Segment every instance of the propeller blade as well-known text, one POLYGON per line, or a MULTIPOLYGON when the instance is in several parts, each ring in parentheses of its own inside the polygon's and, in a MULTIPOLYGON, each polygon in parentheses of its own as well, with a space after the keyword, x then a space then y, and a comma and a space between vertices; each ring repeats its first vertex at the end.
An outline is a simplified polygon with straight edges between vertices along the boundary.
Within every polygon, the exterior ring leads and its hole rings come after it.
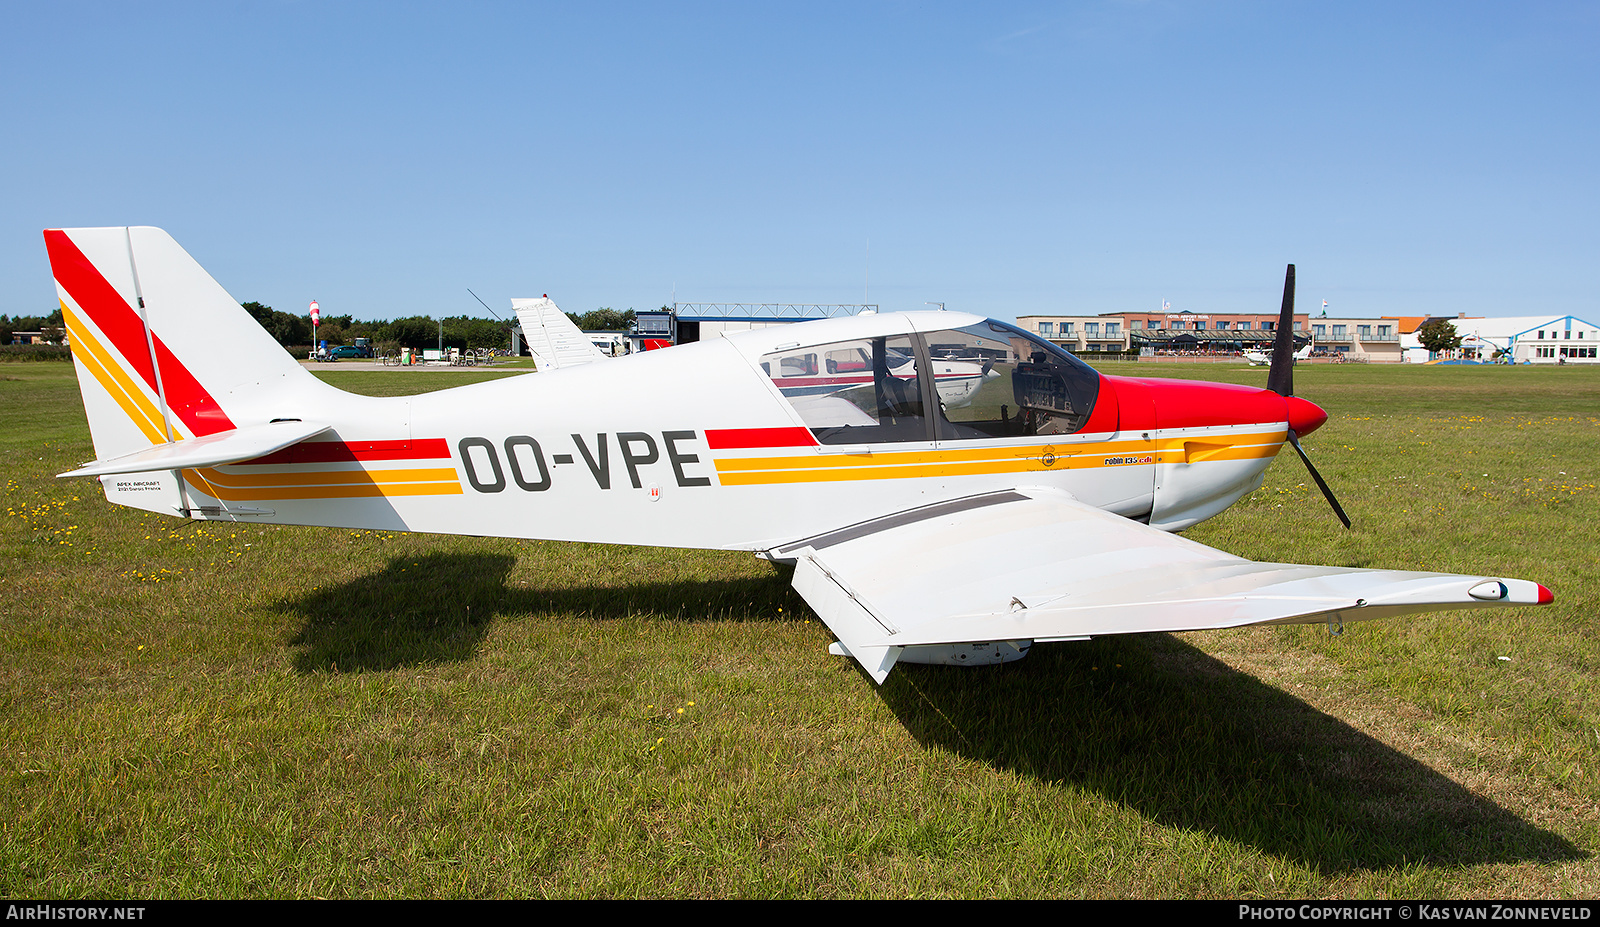
POLYGON ((1329 487, 1319 473, 1302 447, 1294 430, 1292 428, 1287 431, 1288 442, 1294 447, 1316 483, 1340 520, 1346 528, 1351 528, 1351 521, 1329 487))
POLYGON ((1294 359, 1293 328, 1295 281, 1295 265, 1289 264, 1286 271, 1282 305, 1278 322, 1266 387, 1285 397, 1293 395, 1293 373, 1294 359))

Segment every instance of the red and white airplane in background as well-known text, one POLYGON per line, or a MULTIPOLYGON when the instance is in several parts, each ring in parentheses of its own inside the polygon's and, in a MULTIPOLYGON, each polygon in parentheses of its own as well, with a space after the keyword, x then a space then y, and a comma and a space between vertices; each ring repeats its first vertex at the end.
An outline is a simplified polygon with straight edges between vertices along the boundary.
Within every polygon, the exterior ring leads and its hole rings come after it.
POLYGON ((1099 635, 1282 623, 1342 622, 1432 610, 1549 603, 1551 592, 1534 582, 1504 578, 1251 562, 1171 534, 1216 514, 1259 486, 1275 454, 1327 420, 1318 406, 1291 395, 1292 265, 1269 388, 1104 376, 1057 347, 1005 323, 949 311, 878 314, 771 327, 616 360, 398 398, 359 397, 329 386, 301 367, 163 230, 134 227, 44 232, 98 460, 63 476, 98 477, 108 501, 190 519, 311 525, 751 551, 794 566, 793 584, 838 638, 832 652, 853 657, 879 683, 897 662, 976 664, 1020 659, 1035 642, 1081 640, 1099 635), (830 360, 859 378, 818 391, 787 381, 786 370, 828 370, 830 360), (967 394, 952 402, 938 384, 941 363, 970 365, 967 394))

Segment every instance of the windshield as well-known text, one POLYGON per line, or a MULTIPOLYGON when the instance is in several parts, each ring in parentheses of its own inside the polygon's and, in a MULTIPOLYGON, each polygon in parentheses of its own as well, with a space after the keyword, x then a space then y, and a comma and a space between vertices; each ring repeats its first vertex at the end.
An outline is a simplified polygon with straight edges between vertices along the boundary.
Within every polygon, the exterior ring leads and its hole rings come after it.
POLYGON ((1068 351, 1006 323, 990 320, 974 325, 925 335, 941 411, 938 427, 940 439, 1013 437, 1075 433, 1087 423, 1098 395, 1100 375, 1068 351))

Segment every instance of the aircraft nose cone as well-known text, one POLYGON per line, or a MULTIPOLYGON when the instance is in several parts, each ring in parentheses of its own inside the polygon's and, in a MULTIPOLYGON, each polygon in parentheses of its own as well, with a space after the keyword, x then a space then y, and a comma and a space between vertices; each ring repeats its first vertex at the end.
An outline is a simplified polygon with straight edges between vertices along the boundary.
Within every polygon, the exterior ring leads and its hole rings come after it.
POLYGON ((1292 396, 1284 398, 1287 408, 1287 422, 1297 435, 1304 436, 1319 428, 1328 418, 1327 413, 1317 405, 1301 398, 1292 396))

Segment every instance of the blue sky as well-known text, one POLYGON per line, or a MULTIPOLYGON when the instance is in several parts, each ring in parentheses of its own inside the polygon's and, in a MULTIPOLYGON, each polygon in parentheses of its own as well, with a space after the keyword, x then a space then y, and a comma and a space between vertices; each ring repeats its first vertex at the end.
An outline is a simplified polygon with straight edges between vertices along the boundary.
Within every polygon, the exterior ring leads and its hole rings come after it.
POLYGON ((565 310, 653 308, 669 301, 874 302, 888 310, 924 308, 926 300, 990 316, 1147 310, 1275 311, 1285 262, 1297 263, 1301 309, 1329 300, 1332 314, 1596 315, 1599 6, 1573 3, 862 3, 12 3, 0 8, 0 178, 0 313, 43 314, 55 304, 40 229, 69 226, 152 224, 169 230, 235 297, 298 312, 316 297, 327 315, 482 314, 468 286, 506 316, 510 297, 550 293, 565 310))

